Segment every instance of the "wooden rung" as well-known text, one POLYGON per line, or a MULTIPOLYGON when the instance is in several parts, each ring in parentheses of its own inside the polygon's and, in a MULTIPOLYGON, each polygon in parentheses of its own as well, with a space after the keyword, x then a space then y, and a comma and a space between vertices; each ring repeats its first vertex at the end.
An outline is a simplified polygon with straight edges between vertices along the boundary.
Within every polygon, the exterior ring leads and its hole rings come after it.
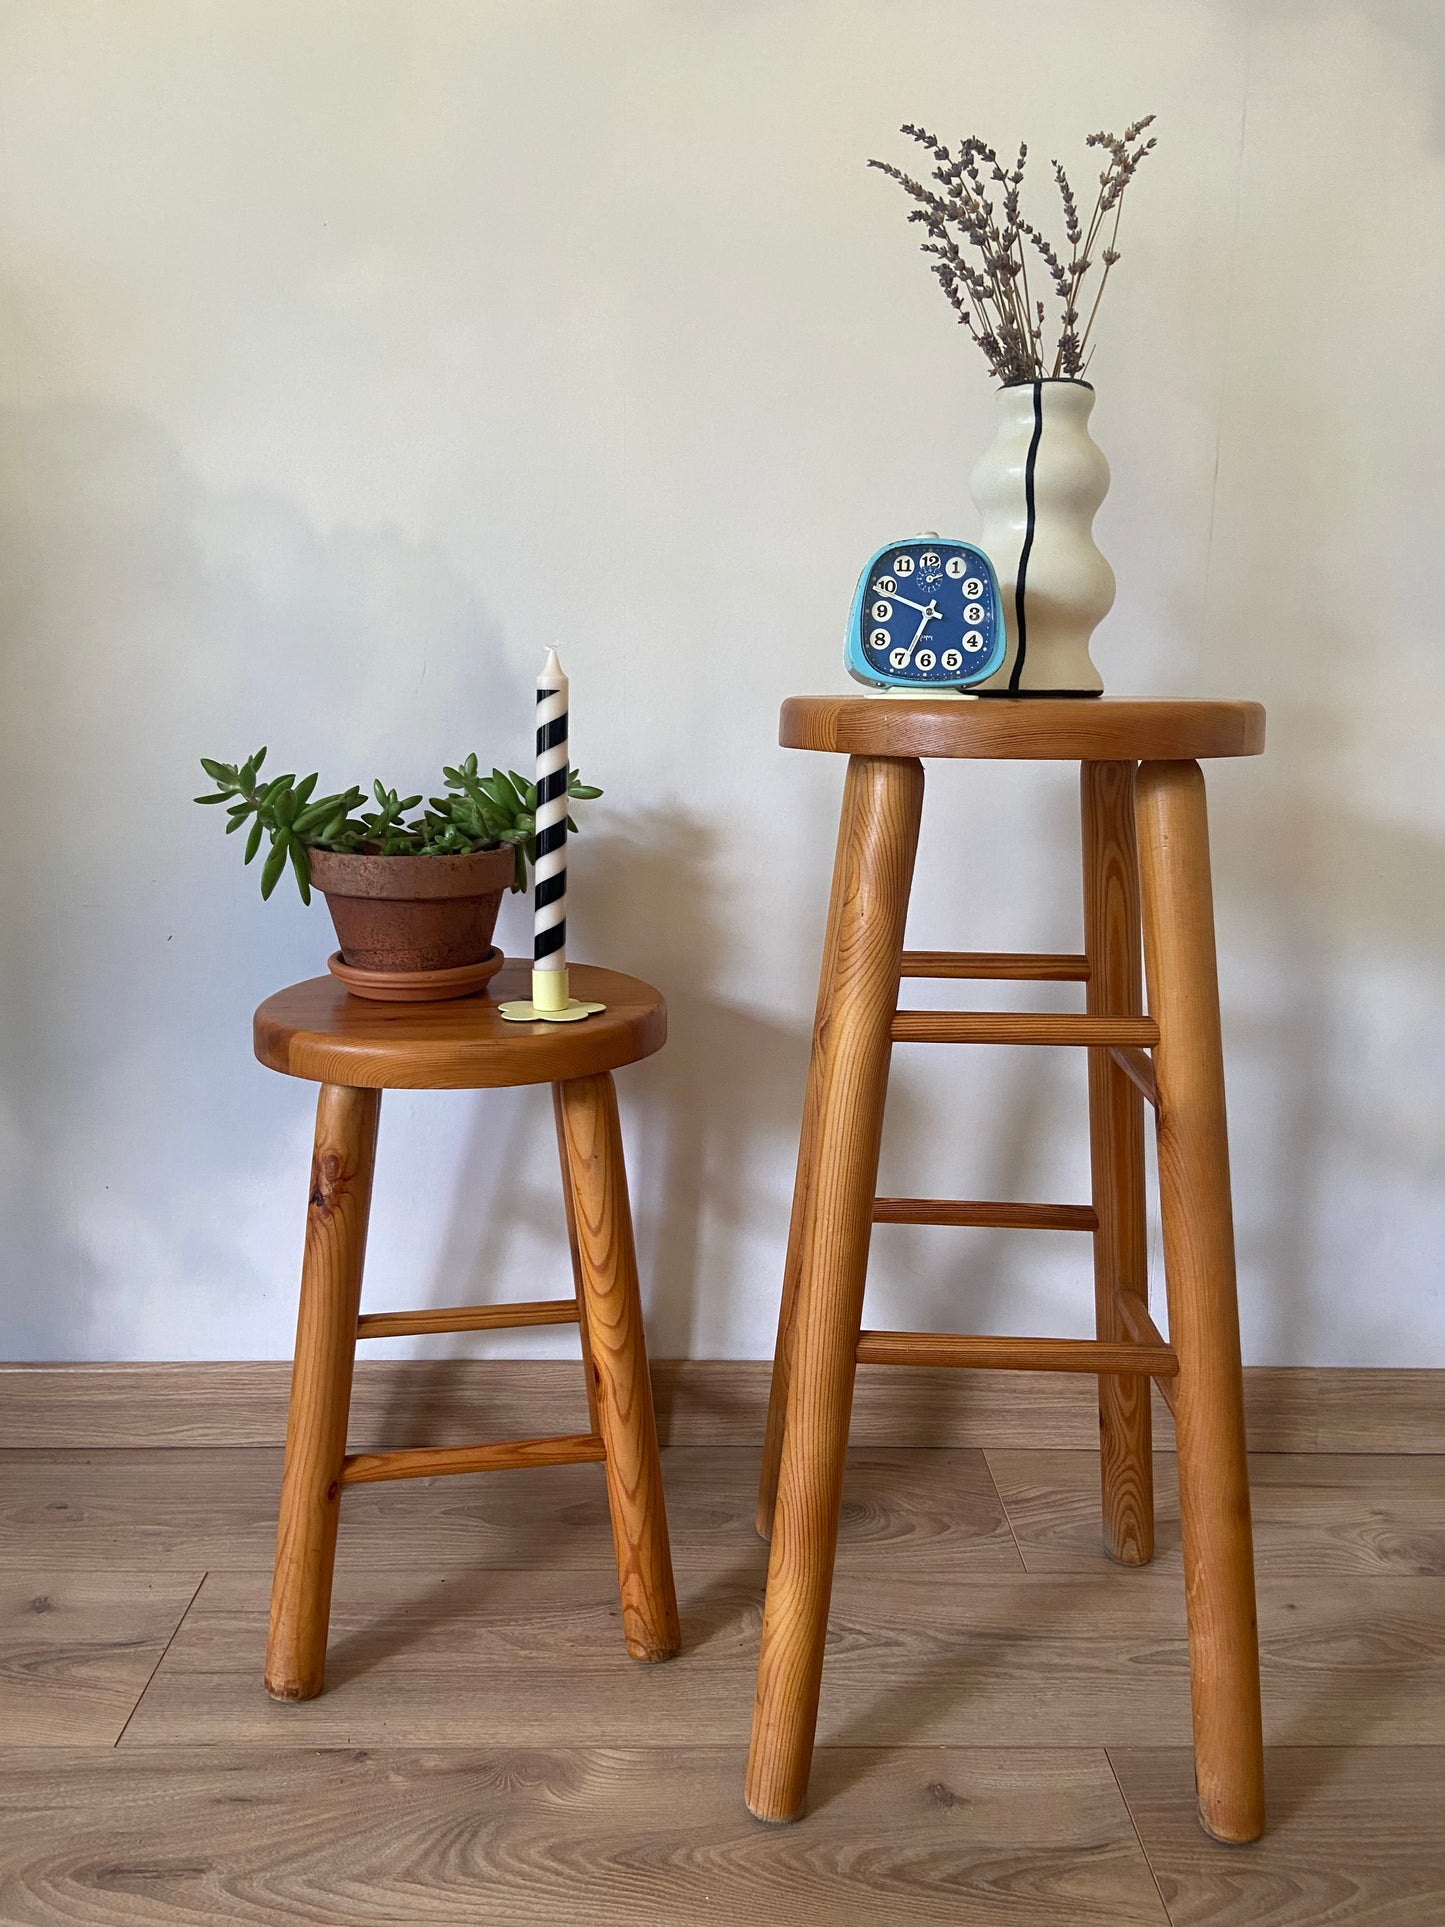
POLYGON ((1139 1090, 1154 1109, 1158 1110, 1158 1093, 1152 1060, 1141 1050, 1132 1046, 1112 1046, 1109 1053, 1112 1060, 1139 1090))
MULTIPOLYGON (((1131 1339, 1142 1344, 1162 1346, 1167 1344, 1142 1299, 1135 1294, 1121 1289, 1115 1292, 1115 1304, 1120 1320, 1131 1339)), ((1172 1414, 1175 1409, 1175 1386, 1171 1378, 1159 1377, 1158 1388, 1172 1414)))
POLYGON ((1177 1373, 1177 1360, 1172 1348, 1162 1342, 1149 1344, 1090 1340, 863 1331, 855 1355, 858 1363, 1147 1375, 1163 1377, 1177 1373))
POLYGON ((357 1322, 357 1339, 576 1323, 579 1315, 575 1299, 523 1302, 478 1306, 442 1308, 412 1312, 396 1312, 360 1315, 357 1322))
POLYGON ((1093 1206, 1019 1202, 986 1202, 880 1197, 873 1202, 873 1222, 881 1223, 1095 1231, 1099 1222, 1093 1206))
POLYGON ((937 951, 904 951, 901 976, 911 978, 1025 981, 1087 981, 1090 976, 1089 959, 1083 955, 1044 953, 960 953, 937 951))
POLYGON ((605 1459, 603 1440, 597 1435, 571 1435, 453 1447, 419 1448, 347 1456, 343 1461, 342 1484, 351 1484, 598 1461, 605 1459))
POLYGON ((1140 1016, 990 1012, 963 1012, 899 1010, 892 1019, 891 1036, 895 1042, 1105 1046, 1124 1045, 1147 1046, 1158 1043, 1158 1027, 1152 1018, 1140 1016))

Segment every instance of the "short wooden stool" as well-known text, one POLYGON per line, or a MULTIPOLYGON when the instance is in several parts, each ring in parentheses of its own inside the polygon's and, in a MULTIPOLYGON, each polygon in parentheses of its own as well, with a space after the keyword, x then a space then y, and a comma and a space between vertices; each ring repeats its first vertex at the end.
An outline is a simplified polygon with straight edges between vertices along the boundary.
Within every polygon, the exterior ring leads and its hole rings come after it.
POLYGON ((665 1005, 657 990, 627 975, 581 965, 570 970, 573 994, 607 1004, 605 1012, 571 1024, 510 1024, 497 1013, 498 1002, 530 997, 530 965, 510 960, 479 996, 435 1004, 379 1003, 352 997, 333 976, 295 984, 260 1005, 254 1022, 255 1055, 271 1069, 321 1084, 311 1175, 265 1681, 272 1697, 300 1701, 322 1691, 341 1490, 360 1482, 592 1461, 604 1463, 627 1649, 636 1660, 657 1661, 677 1653, 679 1632, 613 1070, 657 1051, 666 1039, 665 1005), (552 1083, 576 1296, 553 1301, 358 1316, 381 1090, 493 1088, 552 1083), (346 1435, 356 1339, 565 1323, 579 1323, 591 1429, 580 1435, 347 1455, 346 1435))
POLYGON ((1198 759, 1260 753, 1264 714, 1256 704, 1038 700, 1009 702, 796 698, 783 705, 783 745, 849 755, 802 1128, 757 1524, 772 1541, 747 1786, 747 1805, 762 1819, 788 1821, 803 1809, 815 1732, 855 1368, 860 1362, 1060 1370, 1098 1374, 1105 1544, 1121 1562, 1143 1564, 1154 1552, 1149 1379, 1157 1381, 1176 1418, 1199 1812, 1208 1832, 1227 1841, 1257 1839, 1264 1825, 1257 1632, 1205 792, 1198 759), (1093 1204, 1087 1207, 875 1197, 890 1050, 894 1041, 1088 1046, 1093 1204), (1085 948, 1078 956, 906 952, 903 937, 923 798, 922 757, 1077 761, 1081 764, 1085 948), (870 1227, 877 1222, 1090 1229, 1093 1235, 1097 1338, 1078 1341, 862 1331, 870 1227), (1083 982, 1087 1014, 899 1011, 900 977, 1083 982), (1147 1306, 1143 1106, 1156 1111, 1170 1342, 1153 1325, 1147 1306), (1141 901, 1150 1013, 1144 1014, 1140 966, 1141 901))

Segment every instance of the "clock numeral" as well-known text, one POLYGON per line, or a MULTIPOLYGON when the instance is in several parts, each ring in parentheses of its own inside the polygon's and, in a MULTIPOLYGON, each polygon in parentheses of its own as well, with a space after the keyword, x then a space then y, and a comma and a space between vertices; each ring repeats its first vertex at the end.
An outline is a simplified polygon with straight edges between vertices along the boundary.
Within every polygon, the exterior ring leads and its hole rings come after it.
POLYGON ((870 633, 869 642, 876 648, 887 648, 892 640, 889 631, 883 628, 876 628, 870 633))
POLYGON ((884 575, 877 579, 874 586, 876 592, 883 595, 891 595, 896 591, 897 585, 896 581, 892 576, 884 575))
POLYGON ((985 609, 981 604, 971 603, 964 610, 965 621, 971 624, 980 624, 984 621, 986 613, 985 609))
POLYGON ((893 613, 892 604, 885 600, 878 600, 873 603, 871 610, 872 617, 877 621, 884 622, 890 619, 893 613))
POLYGON ((933 650, 924 649, 918 652, 916 659, 916 666, 920 673, 927 673, 933 670, 937 661, 933 650))
POLYGON ((963 660, 962 652, 956 648, 949 648, 942 653, 941 662, 945 671, 955 672, 961 669, 963 660))
POLYGON ((915 566, 912 558, 906 555, 901 554, 894 557, 893 568, 898 576, 906 577, 912 575, 915 566))
POLYGON ((984 648, 984 637, 976 631, 965 636, 962 643, 963 649, 970 653, 976 653, 984 648))
MULTIPOLYGON (((984 593, 984 584, 982 580, 976 577, 971 577, 963 584, 963 592, 965 596, 971 599, 979 597, 984 593)), ((962 574, 962 565, 960 565, 958 573, 962 574)))
POLYGON ((963 558, 956 556, 949 558, 945 565, 945 572, 948 577, 955 579, 962 577, 966 566, 963 558))
POLYGON ((889 657, 890 666, 896 671, 902 671, 908 667, 911 651, 905 647, 897 647, 892 650, 889 657))
POLYGON ((922 554, 920 558, 920 565, 926 569, 933 569, 938 567, 940 558, 936 552, 929 551, 922 554))

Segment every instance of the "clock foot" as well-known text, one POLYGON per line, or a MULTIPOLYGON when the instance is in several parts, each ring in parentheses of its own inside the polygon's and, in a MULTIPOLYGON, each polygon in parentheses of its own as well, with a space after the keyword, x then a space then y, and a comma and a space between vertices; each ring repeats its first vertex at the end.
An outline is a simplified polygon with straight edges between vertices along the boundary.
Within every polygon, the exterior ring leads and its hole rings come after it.
POLYGON ((866 692, 870 698, 900 701, 932 701, 941 699, 958 700, 979 700, 978 693, 946 687, 929 688, 919 687, 915 688, 901 688, 871 689, 866 692))

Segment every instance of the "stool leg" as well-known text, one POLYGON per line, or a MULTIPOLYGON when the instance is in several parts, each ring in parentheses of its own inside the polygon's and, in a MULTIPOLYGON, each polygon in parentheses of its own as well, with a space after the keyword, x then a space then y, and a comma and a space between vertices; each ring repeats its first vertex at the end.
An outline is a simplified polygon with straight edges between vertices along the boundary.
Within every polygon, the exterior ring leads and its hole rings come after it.
POLYGON ((760 1537, 770 1539, 777 1490, 794 1341, 794 1327, 806 1216, 812 1188, 822 1065, 821 1041, 826 1035, 831 1016, 843 902, 841 882, 846 870, 844 842, 850 831, 846 808, 841 817, 821 964, 784 1269, 777 1338, 774 1355, 755 1524, 760 1537))
POLYGON ((281 1498, 265 1679, 266 1691, 279 1700, 306 1700, 322 1691, 341 1485, 381 1092, 326 1085, 319 1092, 281 1498))
POLYGON ((828 1020, 816 1040, 817 1114, 811 1178, 804 1215, 793 1350, 769 1568, 746 1791, 747 1807, 762 1820, 789 1821, 802 1812, 813 1750, 884 1106, 905 924, 923 795, 923 770, 916 760, 854 757, 848 765, 834 889, 837 917, 828 1020))
POLYGON ((1137 781, 1137 816, 1143 887, 1144 936, 1151 1009, 1161 1032, 1155 1056, 1160 1184, 1170 1335, 1179 1359, 1175 1410, 1191 1673, 1196 1786, 1200 1817, 1208 1833, 1230 1843, 1255 1840, 1264 1828, 1263 1759, 1254 1576, 1206 804, 1203 777, 1196 763, 1142 764, 1137 781))
POLYGON ((606 1452, 605 1469, 627 1649, 634 1659, 659 1662, 679 1650, 680 1636, 620 1128, 613 1079, 605 1073, 566 1081, 556 1086, 565 1181, 569 1190, 578 1251, 585 1340, 595 1386, 598 1421, 606 1452))
POLYGON ((597 1377, 592 1354, 575 1205, 568 1169, 568 1154, 560 1084, 552 1089, 555 1124, 562 1177, 562 1185, 575 1299, 577 1306, 584 1382, 591 1433, 600 1437, 600 1415, 597 1392, 597 1377))
MULTIPOLYGON (((1086 760, 1081 766, 1085 948, 1090 964, 1086 1009, 1095 1015, 1136 1015, 1143 1012, 1138 861, 1134 811, 1135 764, 1086 760)), ((1102 1341, 1128 1340, 1115 1302, 1118 1290, 1133 1293, 1148 1305, 1143 1098, 1104 1049, 1087 1052, 1093 1202, 1099 1224, 1094 1235, 1096 1333, 1102 1341)), ((1151 1381, 1140 1375, 1109 1375, 1098 1378, 1104 1541, 1109 1554, 1126 1565, 1145 1565, 1154 1555, 1151 1381)))

